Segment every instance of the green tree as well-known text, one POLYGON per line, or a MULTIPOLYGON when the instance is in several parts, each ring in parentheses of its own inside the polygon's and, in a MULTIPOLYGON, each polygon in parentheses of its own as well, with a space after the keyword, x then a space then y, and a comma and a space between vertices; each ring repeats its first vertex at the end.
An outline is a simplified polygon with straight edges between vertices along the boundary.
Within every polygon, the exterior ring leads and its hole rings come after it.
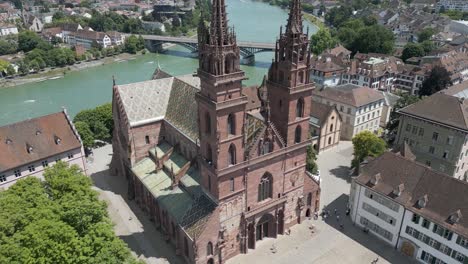
POLYGON ((406 44, 403 50, 401 58, 404 62, 405 61, 410 58, 415 57, 422 57, 425 53, 424 49, 423 49, 422 45, 421 45, 417 43, 409 43, 407 44, 406 44))
MULTIPOLYGON (((137 53, 140 49, 141 51, 141 43, 138 37, 134 35, 131 35, 125 39, 124 48, 125 52, 133 54, 137 53)), ((144 43, 143 46, 144 48, 144 43)))
POLYGON ((310 145, 307 148, 306 165, 306 169, 311 173, 316 174, 318 170, 318 167, 316 162, 317 156, 317 154, 314 148, 310 145))
POLYGON ((29 65, 27 61, 23 60, 18 63, 18 71, 21 75, 25 75, 29 73, 30 67, 29 69, 29 65))
POLYGON ((445 67, 439 66, 435 66, 431 71, 428 77, 423 81, 421 89, 419 91, 419 95, 422 96, 429 96, 452 85, 452 82, 450 78, 450 74, 446 69, 445 67))
POLYGON ((0 55, 12 54, 17 52, 18 46, 18 45, 17 41, 11 39, 5 38, 7 39, 0 39, 0 55))
POLYGON ((75 117, 73 121, 75 123, 82 122, 88 125, 89 129, 91 130, 93 139, 96 139, 104 141, 109 142, 112 137, 113 126, 112 109, 112 105, 109 103, 97 107, 94 109, 87 109, 79 112, 75 117))
POLYGON ((425 56, 426 55, 428 54, 435 49, 435 46, 433 42, 429 40, 426 40, 420 43, 420 44, 424 51, 425 56))
POLYGON ((317 33, 311 36, 311 42, 310 40, 311 49, 312 53, 318 55, 320 54, 327 49, 330 49, 335 47, 337 43, 336 39, 332 37, 329 30, 325 28, 321 28, 317 33))
POLYGON ((350 18, 352 14, 352 10, 351 7, 344 5, 341 6, 332 8, 329 12, 328 11, 325 15, 325 22, 330 25, 339 28, 341 25, 343 23, 350 18))
POLYGON ((430 40, 432 36, 436 33, 434 29, 432 28, 425 28, 419 32, 418 37, 418 42, 423 42, 427 40, 430 40))
POLYGON ((74 124, 80 136, 83 143, 83 145, 85 148, 89 148, 93 147, 94 143, 94 135, 89 126, 87 123, 80 121, 76 122, 74 124))
POLYGON ((75 165, 71 166, 63 162, 59 162, 52 167, 47 168, 44 174, 44 182, 34 177, 21 179, 7 190, 0 193, 0 244, 0 263, 134 263, 138 263, 123 242, 115 236, 112 225, 106 210, 106 204, 98 199, 98 193, 91 188, 92 183, 90 178, 82 174, 80 168, 75 165))
POLYGON ((365 158, 370 157, 376 157, 384 153, 386 149, 386 145, 385 141, 377 136, 373 133, 368 130, 361 132, 354 136, 352 140, 353 145, 354 149, 354 157, 352 161, 351 168, 358 168, 360 163, 364 161, 365 158))
POLYGON ((16 73, 16 71, 12 65, 11 64, 7 67, 7 71, 6 72, 8 76, 14 76, 16 73))
POLYGON ((366 27, 360 29, 351 49, 353 52, 370 53, 376 53, 391 54, 394 49, 394 34, 388 29, 380 25, 374 25, 366 27))
POLYGON ((9 62, 2 59, 0 59, 0 73, 1 71, 2 75, 6 75, 7 74, 7 70, 8 68, 11 64, 9 62))
POLYGON ((22 51, 27 52, 34 49, 35 48, 40 44, 38 43, 44 42, 36 33, 32 31, 26 30, 27 31, 23 31, 18 34, 18 49, 22 51))

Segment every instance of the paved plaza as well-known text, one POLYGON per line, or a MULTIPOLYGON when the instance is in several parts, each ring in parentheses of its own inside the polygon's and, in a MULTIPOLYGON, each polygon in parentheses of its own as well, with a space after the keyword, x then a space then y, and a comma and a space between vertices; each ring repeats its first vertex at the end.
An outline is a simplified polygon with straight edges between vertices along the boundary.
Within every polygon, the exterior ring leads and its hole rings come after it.
MULTIPOLYGON (((228 264, 252 263, 259 264, 266 263, 270 264, 281 263, 342 263, 359 264, 370 263, 378 257, 378 263, 415 263, 392 248, 371 235, 354 226, 344 214, 348 198, 350 182, 349 173, 349 167, 352 156, 352 146, 350 142, 343 142, 336 147, 320 154, 318 159, 318 163, 322 179, 321 208, 326 205, 332 214, 327 220, 307 220, 301 225, 297 225, 291 229, 291 234, 279 236, 276 240, 268 238, 257 244, 257 248, 244 255, 240 255, 228 261, 228 264), (334 212, 335 207, 340 215, 340 221, 345 229, 340 228, 334 212)), ((174 249, 167 243, 149 220, 133 201, 128 201, 126 197, 126 183, 123 177, 109 175, 107 168, 110 161, 112 146, 106 146, 96 150, 92 162, 88 164, 88 173, 93 179, 102 199, 109 204, 109 214, 115 225, 116 234, 127 243, 135 255, 149 263, 182 263, 181 259, 174 254, 174 249)))

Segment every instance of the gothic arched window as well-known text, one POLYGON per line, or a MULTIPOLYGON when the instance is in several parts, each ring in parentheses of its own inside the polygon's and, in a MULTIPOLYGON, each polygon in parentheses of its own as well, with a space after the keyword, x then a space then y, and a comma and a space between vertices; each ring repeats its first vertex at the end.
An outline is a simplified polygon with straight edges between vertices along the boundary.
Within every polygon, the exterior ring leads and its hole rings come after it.
POLYGON ((233 115, 232 113, 228 115, 227 122, 227 126, 228 134, 233 135, 235 135, 236 134, 235 129, 236 131, 235 124, 235 118, 234 113, 233 115))
POLYGON ((303 117, 304 113, 304 100, 302 97, 297 100, 296 109, 296 117, 303 117))
POLYGON ((300 143, 301 141, 301 127, 298 125, 295 130, 295 137, 294 142, 296 143, 300 143))
POLYGON ((213 244, 210 242, 208 242, 207 247, 207 256, 213 255, 213 244))
POLYGON ((262 201, 268 198, 271 198, 272 196, 272 187, 273 181, 272 176, 271 174, 267 172, 262 177, 258 186, 258 201, 262 201))
POLYGON ((207 134, 211 134, 211 118, 209 113, 207 112, 206 111, 205 118, 205 131, 207 134))
POLYGON ((236 164, 236 153, 235 146, 232 144, 231 144, 228 151, 228 165, 232 165, 236 164))
POLYGON ((330 132, 333 132, 333 124, 331 124, 330 127, 330 132))

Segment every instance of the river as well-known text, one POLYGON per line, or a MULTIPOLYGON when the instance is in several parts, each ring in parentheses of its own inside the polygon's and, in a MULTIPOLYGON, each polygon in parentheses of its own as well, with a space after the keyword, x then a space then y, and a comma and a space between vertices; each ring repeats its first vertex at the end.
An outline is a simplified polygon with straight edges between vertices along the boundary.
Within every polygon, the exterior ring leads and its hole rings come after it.
MULTIPOLYGON (((62 79, 50 80, 8 88, 0 89, 0 125, 3 125, 59 111, 65 106, 72 117, 81 110, 93 107, 111 101, 112 78, 114 74, 117 84, 123 84, 148 80, 158 64, 163 70, 175 75, 194 73, 199 63, 188 50, 175 45, 163 54, 148 54, 140 56, 133 60, 104 65, 68 73, 62 79)), ((234 25, 238 41, 274 42, 279 33, 279 27, 286 24, 287 18, 287 11, 261 2, 249 0, 227 0, 227 9, 230 26, 234 25)), ((249 80, 242 82, 246 85, 259 84, 267 71, 273 55, 272 51, 256 54, 256 64, 251 66, 241 65, 249 80)), ((304 25, 310 27, 310 33, 316 32, 317 28, 312 24, 305 22, 304 25)))

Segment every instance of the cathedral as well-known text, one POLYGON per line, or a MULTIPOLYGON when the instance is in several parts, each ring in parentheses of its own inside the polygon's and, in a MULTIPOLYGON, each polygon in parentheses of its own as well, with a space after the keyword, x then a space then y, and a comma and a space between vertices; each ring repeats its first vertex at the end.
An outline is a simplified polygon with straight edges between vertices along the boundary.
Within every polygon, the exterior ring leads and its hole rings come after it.
POLYGON ((306 169, 306 150, 311 143, 309 135, 309 123, 313 85, 309 79, 310 62, 309 35, 303 30, 300 0, 292 0, 286 28, 282 30, 276 44, 274 59, 267 75, 260 86, 246 87, 241 84, 246 78, 240 67, 240 54, 235 32, 228 25, 224 0, 213 0, 210 25, 201 22, 198 29, 199 68, 195 74, 180 76, 171 76, 158 68, 150 81, 113 86, 113 114, 114 120, 112 172, 127 179, 129 199, 134 199, 180 256, 188 263, 222 263, 239 254, 246 254, 266 237, 275 238, 286 233, 291 226, 299 224, 319 209, 320 184, 306 169))

